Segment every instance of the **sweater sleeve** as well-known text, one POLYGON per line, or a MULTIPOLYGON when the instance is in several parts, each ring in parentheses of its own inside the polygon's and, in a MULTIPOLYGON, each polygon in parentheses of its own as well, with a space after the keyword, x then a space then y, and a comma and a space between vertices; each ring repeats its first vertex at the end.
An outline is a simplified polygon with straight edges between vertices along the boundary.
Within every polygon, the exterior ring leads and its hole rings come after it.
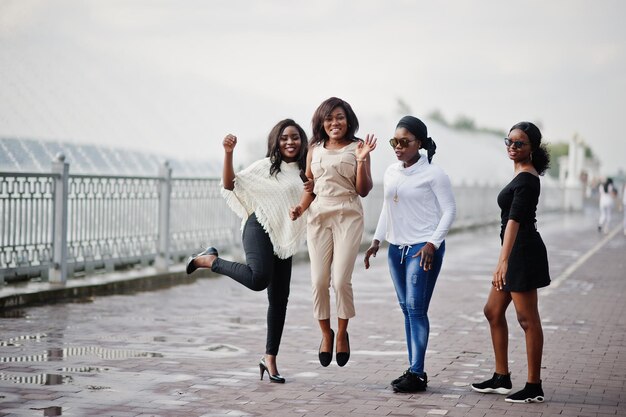
POLYGON ((387 205, 387 201, 383 199, 383 205, 379 217, 376 229, 374 234, 373 239, 377 240, 380 242, 386 240, 387 228, 387 212, 388 214, 387 205))
POLYGON ((456 205, 452 189, 451 183, 448 176, 441 170, 434 177, 432 184, 432 189, 436 198, 442 214, 436 229, 429 240, 438 249, 450 230, 451 227, 456 216, 456 205))
POLYGON ((232 191, 221 187, 221 194, 229 207, 235 214, 245 221, 254 210, 254 201, 253 192, 251 192, 254 188, 255 179, 264 168, 265 160, 259 160, 254 162, 249 166, 235 175, 234 188, 232 191))

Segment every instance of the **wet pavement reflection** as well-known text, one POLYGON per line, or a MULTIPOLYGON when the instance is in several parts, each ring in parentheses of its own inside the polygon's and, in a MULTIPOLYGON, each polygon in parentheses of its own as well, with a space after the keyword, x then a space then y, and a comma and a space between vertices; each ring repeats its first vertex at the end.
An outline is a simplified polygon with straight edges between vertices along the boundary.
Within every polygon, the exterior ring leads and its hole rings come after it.
MULTIPOLYGON (((362 265, 362 255, 357 262, 353 283, 358 317, 350 321, 351 360, 345 368, 320 366, 317 357, 320 335, 312 313, 308 263, 295 263, 286 324, 278 360, 279 372, 288 379, 285 385, 260 381, 258 363, 265 350, 266 292, 252 292, 224 277, 208 278, 162 290, 93 298, 90 303, 68 303, 5 311, 0 316, 0 415, 129 416, 246 416, 407 415, 494 416, 513 411, 499 396, 480 395, 469 391, 469 383, 489 376, 493 369, 489 332, 482 312, 500 243, 495 228, 449 236, 444 264, 430 308, 431 334, 427 356, 428 392, 415 395, 398 395, 389 390, 389 381, 406 369, 404 324, 382 250, 367 272, 362 265)), ((592 265, 584 266, 540 300, 546 341, 544 387, 549 402, 544 405, 520 405, 514 412, 563 414, 575 407, 583 413, 590 408, 620 415, 625 379, 617 375, 624 358, 616 346, 623 342, 626 311, 618 297, 624 292, 623 271, 606 262, 623 262, 626 238, 617 235, 595 261, 608 271, 599 281, 592 265), (586 364, 598 359, 597 366, 608 370, 606 387, 577 386, 584 373, 566 358, 588 354, 586 364), (574 397, 584 392, 585 404, 574 397)), ((553 280, 597 242, 594 221, 583 218, 567 227, 556 215, 539 226, 549 249, 553 280)), ((523 337, 511 308, 509 322, 511 337, 510 359, 516 387, 522 384, 526 373, 523 337)))

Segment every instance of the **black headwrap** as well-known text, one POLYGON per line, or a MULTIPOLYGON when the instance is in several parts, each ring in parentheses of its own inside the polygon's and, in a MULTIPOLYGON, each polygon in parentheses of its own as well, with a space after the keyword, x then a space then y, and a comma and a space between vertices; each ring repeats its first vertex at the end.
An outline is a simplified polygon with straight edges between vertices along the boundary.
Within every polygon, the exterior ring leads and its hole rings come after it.
POLYGON ((397 123, 396 129, 400 127, 404 127, 419 140, 422 142, 422 147, 427 150, 428 163, 430 163, 433 157, 436 152, 436 145, 432 138, 428 137, 427 127, 421 120, 415 117, 411 116, 405 116, 397 123))

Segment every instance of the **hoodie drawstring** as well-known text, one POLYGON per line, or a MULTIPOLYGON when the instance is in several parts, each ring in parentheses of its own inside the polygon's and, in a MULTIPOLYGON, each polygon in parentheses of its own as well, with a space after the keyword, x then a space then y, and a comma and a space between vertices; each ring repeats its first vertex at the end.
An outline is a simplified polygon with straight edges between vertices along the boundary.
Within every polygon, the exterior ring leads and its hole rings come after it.
POLYGON ((408 254, 410 250, 413 247, 410 245, 399 245, 398 247, 402 252, 401 260, 400 264, 402 264, 405 257, 409 255, 408 254), (406 251, 403 250, 406 248, 406 251))

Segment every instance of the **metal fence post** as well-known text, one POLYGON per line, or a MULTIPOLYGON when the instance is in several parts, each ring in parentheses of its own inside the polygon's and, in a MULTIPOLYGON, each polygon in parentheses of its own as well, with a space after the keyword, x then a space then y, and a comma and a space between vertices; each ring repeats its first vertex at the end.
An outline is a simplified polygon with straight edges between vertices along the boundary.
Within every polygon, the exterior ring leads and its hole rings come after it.
POLYGON ((164 161, 159 170, 160 183, 159 198, 158 243, 158 253, 155 262, 155 267, 160 271, 166 272, 170 263, 170 213, 172 181, 172 171, 168 161, 164 161))
POLYGON ((67 246, 68 220, 68 197, 69 175, 69 165, 65 160, 65 155, 59 152, 52 164, 52 173, 56 175, 54 179, 54 213, 52 234, 53 244, 53 255, 52 264, 49 270, 49 282, 60 283, 66 283, 68 270, 67 266, 68 250, 67 246))

